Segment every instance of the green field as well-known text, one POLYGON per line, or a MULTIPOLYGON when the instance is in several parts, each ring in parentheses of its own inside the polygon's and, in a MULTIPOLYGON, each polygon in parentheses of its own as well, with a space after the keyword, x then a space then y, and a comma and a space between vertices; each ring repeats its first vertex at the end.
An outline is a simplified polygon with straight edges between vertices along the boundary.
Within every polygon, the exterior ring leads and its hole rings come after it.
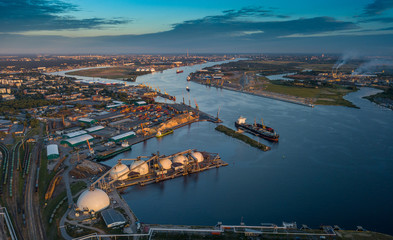
POLYGON ((283 85, 277 84, 269 83, 264 86, 266 86, 265 90, 268 91, 283 94, 305 98, 311 98, 316 99, 315 104, 320 105, 335 105, 351 107, 356 107, 355 105, 348 101, 342 98, 347 94, 351 92, 356 91, 342 87, 325 87, 313 88, 290 86, 283 85))

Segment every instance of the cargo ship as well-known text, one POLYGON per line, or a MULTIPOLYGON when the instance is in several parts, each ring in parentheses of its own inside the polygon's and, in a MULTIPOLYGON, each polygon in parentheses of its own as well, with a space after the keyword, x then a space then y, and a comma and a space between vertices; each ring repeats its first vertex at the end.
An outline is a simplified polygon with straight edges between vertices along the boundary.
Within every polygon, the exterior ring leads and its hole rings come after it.
POLYGON ((104 161, 108 159, 126 151, 127 151, 131 150, 131 146, 127 144, 129 146, 123 147, 121 147, 113 150, 109 150, 102 153, 96 155, 95 158, 97 162, 104 161))
POLYGON ((172 133, 174 132, 173 129, 169 129, 162 132, 160 131, 157 132, 156 137, 159 138, 172 133))
POLYGON ((263 124, 264 123, 260 124, 255 122, 254 124, 247 124, 246 122, 246 118, 242 117, 239 117, 235 124, 236 127, 244 130, 252 134, 270 141, 277 142, 279 138, 279 134, 276 133, 274 129, 263 124))
POLYGON ((175 72, 178 73, 183 73, 183 70, 179 70, 179 69, 175 72))

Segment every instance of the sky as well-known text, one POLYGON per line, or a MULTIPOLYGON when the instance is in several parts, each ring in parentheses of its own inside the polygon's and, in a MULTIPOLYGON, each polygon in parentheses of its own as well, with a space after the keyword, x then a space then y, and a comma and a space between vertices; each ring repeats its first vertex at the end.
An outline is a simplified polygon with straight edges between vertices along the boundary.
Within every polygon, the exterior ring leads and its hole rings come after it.
POLYGON ((357 52, 361 55, 393 55, 393 0, 331 0, 327 1, 285 0, 202 0, 196 1, 150 0, 0 0, 0 54, 88 54, 101 53, 105 54, 158 53, 184 53, 188 50, 191 54, 206 53, 331 53, 357 52))

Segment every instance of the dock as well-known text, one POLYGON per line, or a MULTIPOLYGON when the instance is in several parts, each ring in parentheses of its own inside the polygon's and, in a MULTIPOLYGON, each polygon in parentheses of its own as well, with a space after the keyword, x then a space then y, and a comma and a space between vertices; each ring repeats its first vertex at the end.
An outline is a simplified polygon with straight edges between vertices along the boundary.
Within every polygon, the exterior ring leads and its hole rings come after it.
POLYGON ((168 156, 164 155, 156 154, 144 161, 143 159, 148 157, 138 157, 135 159, 125 159, 121 160, 105 174, 98 179, 93 185, 98 184, 103 189, 110 191, 114 189, 120 189, 135 185, 145 186, 149 184, 156 183, 179 177, 204 171, 215 168, 229 165, 221 159, 218 153, 198 152, 194 149, 190 149, 185 151, 179 152, 168 156), (134 163, 130 166, 128 171, 123 173, 116 180, 109 177, 111 170, 127 162, 128 161, 133 161, 141 163, 135 167, 134 163), (143 174, 139 174, 135 171, 143 166, 141 165, 146 165, 147 173, 143 174), (161 161, 165 159, 170 160, 171 162, 171 167, 164 166, 161 161), (175 160, 179 156, 182 162, 175 160), (198 153, 198 157, 195 157, 195 153, 198 153))

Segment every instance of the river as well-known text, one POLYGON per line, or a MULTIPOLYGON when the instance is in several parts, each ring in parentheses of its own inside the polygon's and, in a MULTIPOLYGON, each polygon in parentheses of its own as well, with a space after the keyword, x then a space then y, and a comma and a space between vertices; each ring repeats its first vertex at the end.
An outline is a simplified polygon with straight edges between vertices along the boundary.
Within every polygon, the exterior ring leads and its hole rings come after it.
POLYGON ((196 100, 201 110, 214 115, 221 106, 220 117, 227 126, 234 128, 234 122, 241 114, 250 122, 263 117, 266 124, 277 130, 280 135, 279 143, 273 144, 260 139, 260 141, 272 147, 271 151, 263 152, 214 130, 216 124, 205 122, 196 123, 177 130, 172 134, 160 139, 153 139, 133 146, 132 151, 120 155, 104 163, 114 165, 120 158, 131 158, 141 155, 147 156, 156 151, 167 155, 190 148, 219 153, 223 160, 229 163, 229 166, 142 187, 136 186, 127 189, 124 198, 143 223, 215 225, 219 220, 226 224, 238 224, 243 216, 245 223, 250 225, 271 222, 279 224, 283 221, 295 221, 299 224, 306 224, 312 227, 317 227, 321 224, 338 225, 345 229, 355 229, 358 224, 367 229, 392 234, 391 222, 393 214, 393 111, 380 107, 362 97, 379 91, 371 88, 362 88, 357 92, 348 94, 345 98, 361 108, 357 109, 337 106, 317 106, 313 108, 236 92, 213 88, 186 81, 187 74, 216 63, 205 64, 181 68, 185 73, 176 74, 176 69, 170 69, 163 72, 138 77, 137 83, 147 82, 177 97, 178 101, 184 97, 187 102, 196 100), (188 93, 185 89, 187 85, 192 90, 188 93))

